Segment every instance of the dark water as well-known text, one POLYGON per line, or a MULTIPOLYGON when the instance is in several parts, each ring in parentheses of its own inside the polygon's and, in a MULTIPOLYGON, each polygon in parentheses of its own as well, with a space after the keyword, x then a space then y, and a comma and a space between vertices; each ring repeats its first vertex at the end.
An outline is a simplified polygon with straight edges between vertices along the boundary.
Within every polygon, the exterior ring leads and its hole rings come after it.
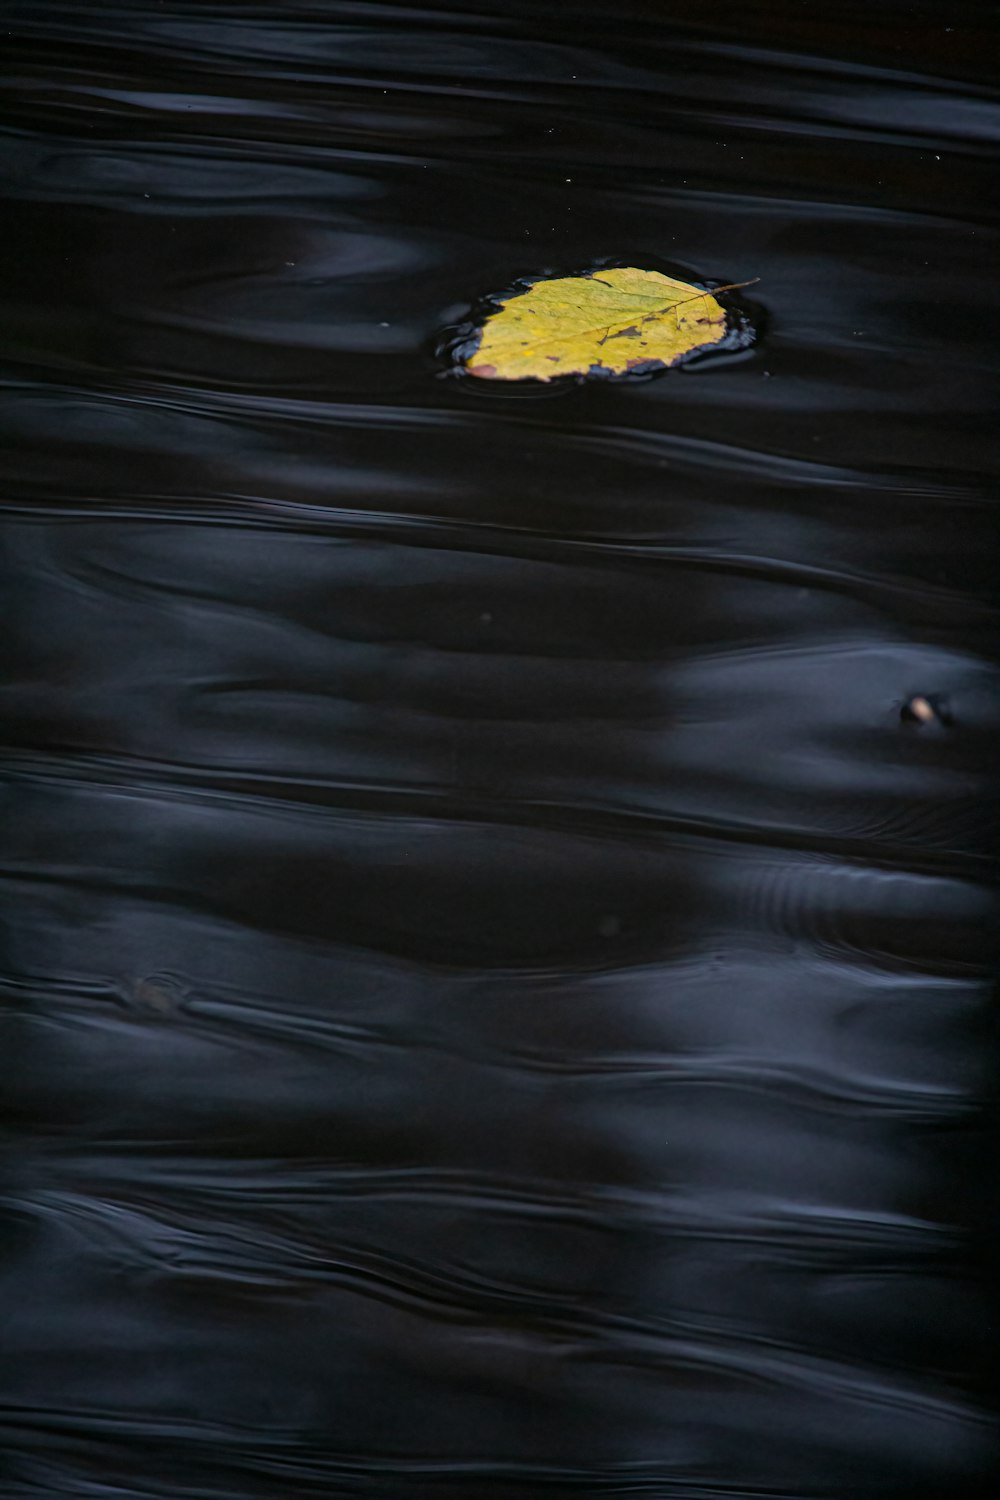
POLYGON ((991 6, 924 4, 442 0, 433 6, 311 0, 18 0, 3 4, 7 213, 2 255, 7 596, 3 842, 5 1143, 0 1270, 4 1500, 425 1500, 597 1496, 953 1499, 973 1495, 991 1468, 990 1381, 997 1332, 985 1286, 992 1194, 988 750, 997 726, 990 366, 996 367, 994 19, 991 6), (639 384, 524 393, 441 376, 435 342, 484 292, 610 257, 755 286, 761 341, 748 353, 639 384), (937 711, 926 724, 900 714, 914 694, 937 711))

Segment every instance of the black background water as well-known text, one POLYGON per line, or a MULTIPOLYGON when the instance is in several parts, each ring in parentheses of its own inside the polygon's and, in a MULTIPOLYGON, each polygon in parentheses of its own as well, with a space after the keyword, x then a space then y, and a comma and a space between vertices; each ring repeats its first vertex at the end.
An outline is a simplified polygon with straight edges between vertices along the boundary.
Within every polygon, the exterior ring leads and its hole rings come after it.
POLYGON ((996 728, 989 371, 996 349, 993 7, 937 4, 445 1, 429 6, 312 0, 10 0, 2 5, 7 220, 3 236, 6 632, 2 1257, 4 1496, 189 1500, 593 1496, 956 1497, 974 1494, 991 1467, 988 1116, 996 1048, 989 1013, 987 746, 996 728), (751 353, 641 384, 528 394, 440 376, 435 337, 515 276, 578 270, 606 256, 730 281, 753 278, 763 338, 751 353), (950 723, 902 723, 910 695, 927 694, 950 723))

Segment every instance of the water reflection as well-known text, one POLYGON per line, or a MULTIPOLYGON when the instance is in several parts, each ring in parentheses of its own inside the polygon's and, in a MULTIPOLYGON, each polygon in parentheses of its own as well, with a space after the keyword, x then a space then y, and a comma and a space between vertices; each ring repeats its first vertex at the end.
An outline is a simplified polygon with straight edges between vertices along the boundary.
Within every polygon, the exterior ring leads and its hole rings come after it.
POLYGON ((985 1310, 976 1279, 990 1054, 986 779, 996 722, 989 469, 986 167, 999 120, 972 14, 955 28, 920 0, 899 27, 846 0, 818 13, 782 3, 736 18, 728 7, 582 1, 569 14, 510 3, 159 4, 9 5, 12 106, 2 143, 17 220, 3 244, 6 553, 13 664, 5 689, 6 1081, 13 1148, 5 1176, 6 1496, 372 1497, 713 1496, 972 1496, 987 1473, 985 1310), (766 335, 749 356, 630 386, 501 393, 442 378, 434 341, 486 291, 609 256, 758 284, 766 335))

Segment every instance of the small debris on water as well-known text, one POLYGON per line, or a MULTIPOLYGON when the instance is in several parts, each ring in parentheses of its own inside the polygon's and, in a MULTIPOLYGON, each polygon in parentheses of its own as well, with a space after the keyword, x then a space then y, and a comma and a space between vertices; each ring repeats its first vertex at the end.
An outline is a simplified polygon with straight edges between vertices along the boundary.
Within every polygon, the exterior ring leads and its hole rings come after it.
POLYGON ((904 723, 920 725, 950 725, 952 721, 950 716, 938 703, 924 695, 914 695, 902 706, 901 717, 904 723))
POLYGON ((158 975, 137 979, 133 987, 131 998, 133 1005, 140 1010, 164 1016, 176 1014, 181 1008, 184 997, 181 989, 172 979, 158 975))

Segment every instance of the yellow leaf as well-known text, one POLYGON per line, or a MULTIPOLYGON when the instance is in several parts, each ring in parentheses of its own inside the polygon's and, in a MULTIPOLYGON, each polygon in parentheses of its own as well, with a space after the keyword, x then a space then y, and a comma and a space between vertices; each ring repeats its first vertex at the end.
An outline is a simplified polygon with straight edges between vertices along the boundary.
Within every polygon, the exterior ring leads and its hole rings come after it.
POLYGON ((586 275, 538 281, 519 294, 510 297, 484 322, 478 346, 465 362, 470 374, 489 379, 547 381, 566 375, 619 375, 642 368, 668 368, 696 351, 720 342, 727 336, 726 311, 711 293, 654 271, 622 267, 586 275))

